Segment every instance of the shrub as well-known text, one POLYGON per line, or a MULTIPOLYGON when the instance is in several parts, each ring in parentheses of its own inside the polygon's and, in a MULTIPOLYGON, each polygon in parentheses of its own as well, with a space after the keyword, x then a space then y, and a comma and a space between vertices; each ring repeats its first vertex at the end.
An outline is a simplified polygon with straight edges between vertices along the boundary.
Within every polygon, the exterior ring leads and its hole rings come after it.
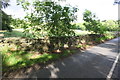
POLYGON ((17 18, 15 19, 11 19, 11 24, 13 27, 13 28, 17 29, 18 28, 22 28, 26 27, 26 21, 22 19, 17 18))
POLYGON ((75 25, 79 28, 78 29, 82 30, 86 30, 86 28, 83 23, 78 23, 75 25))
POLYGON ((106 20, 108 21, 103 21, 102 23, 106 28, 108 31, 116 31, 118 29, 118 25, 117 21, 111 20, 106 20))

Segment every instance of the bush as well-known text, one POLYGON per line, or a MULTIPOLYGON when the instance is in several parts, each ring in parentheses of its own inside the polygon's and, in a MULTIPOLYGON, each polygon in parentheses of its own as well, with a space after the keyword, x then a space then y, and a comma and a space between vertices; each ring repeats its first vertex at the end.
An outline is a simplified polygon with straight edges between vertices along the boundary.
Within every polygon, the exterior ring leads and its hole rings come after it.
POLYGON ((108 31, 116 31, 118 29, 118 25, 117 21, 111 20, 106 20, 108 21, 103 21, 102 23, 106 28, 108 31))
POLYGON ((86 30, 86 28, 83 23, 78 23, 75 25, 79 28, 78 29, 82 30, 86 30))
POLYGON ((11 25, 14 26, 12 27, 16 29, 19 28, 17 29, 22 28, 26 27, 26 21, 18 18, 16 19, 11 19, 11 25))

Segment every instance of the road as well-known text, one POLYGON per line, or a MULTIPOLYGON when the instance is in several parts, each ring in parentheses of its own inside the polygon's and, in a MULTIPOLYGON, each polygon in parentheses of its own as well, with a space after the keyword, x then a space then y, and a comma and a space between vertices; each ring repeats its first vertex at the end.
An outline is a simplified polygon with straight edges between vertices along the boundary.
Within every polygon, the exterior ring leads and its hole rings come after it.
POLYGON ((30 74, 27 74, 27 75, 23 77, 28 78, 108 78, 106 77, 113 78, 120 78, 119 74, 120 70, 120 67, 118 62, 120 61, 119 55, 119 52, 120 48, 118 46, 118 41, 120 38, 116 38, 116 39, 111 40, 99 45, 93 47, 86 50, 87 51, 80 52, 62 60, 60 60, 50 64, 42 69, 36 70, 38 71, 34 71, 30 74), (117 60, 117 56, 119 59, 119 60, 117 60))

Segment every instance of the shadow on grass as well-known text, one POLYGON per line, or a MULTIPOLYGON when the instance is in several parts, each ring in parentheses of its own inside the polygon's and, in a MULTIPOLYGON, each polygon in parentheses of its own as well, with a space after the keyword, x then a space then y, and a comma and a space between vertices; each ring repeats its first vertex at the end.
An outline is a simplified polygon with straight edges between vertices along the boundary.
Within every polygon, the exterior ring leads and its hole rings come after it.
MULTIPOLYGON (((46 54, 48 53, 40 55, 40 57, 32 59, 28 58, 30 57, 25 55, 29 53, 23 52, 22 51, 20 55, 18 55, 19 51, 18 52, 14 52, 11 54, 17 53, 17 57, 18 56, 23 59, 20 61, 19 61, 13 65, 12 66, 8 66, 6 63, 4 66, 5 69, 8 69, 12 71, 12 70, 16 70, 20 68, 27 67, 28 67, 35 64, 35 63, 39 63, 43 64, 47 62, 52 60, 59 59, 61 57, 63 57, 69 55, 70 52, 70 54, 73 52, 69 51, 63 52, 63 54, 56 54, 58 53, 50 54, 46 54)), ((80 60, 75 59, 75 58, 66 63, 67 62, 62 62, 60 65, 64 66, 62 67, 57 66, 57 69, 58 67, 60 71, 58 71, 58 75, 56 72, 55 75, 57 75, 59 77, 63 74, 61 73, 64 73, 64 70, 61 69, 66 68, 68 67, 69 69, 68 63, 71 64, 71 65, 69 66, 73 67, 74 69, 74 66, 71 66, 72 65, 78 65, 80 64, 76 64, 81 61, 82 61, 82 58, 84 61, 83 57, 81 57, 79 55, 80 60), (75 64, 72 64, 71 63, 75 62, 75 64)), ((61 48, 59 47, 64 45, 60 45, 62 44, 56 46, 55 44, 58 44, 58 42, 62 43, 66 43, 68 41, 64 39, 64 36, 62 39, 63 42, 59 41, 61 39, 59 38, 58 37, 56 43, 51 37, 50 44, 54 46, 52 47, 53 46, 49 46, 50 49, 48 50, 51 51, 51 48, 61 48)), ((53 74, 45 75, 46 74, 48 73, 43 74, 45 73, 37 72, 42 75, 38 75, 36 74, 35 76, 38 77, 49 77, 53 74)), ((49 73, 53 73, 51 71, 51 69, 54 69, 54 68, 50 68, 50 69, 46 68, 45 67, 45 71, 49 73)), ((111 63, 111 58, 107 58, 108 63, 111 63)), ((88 57, 87 55, 87 58, 86 57, 86 55, 84 58, 89 59, 88 58, 91 56, 89 55, 90 56, 88 57)), ((97 76, 100 77, 98 76, 103 76, 104 72, 102 75, 101 73, 103 72, 100 72, 101 75, 97 76)), ((97 72, 97 68, 95 66, 95 71, 97 72)), ((98 65, 96 64, 98 63, 96 61, 95 65, 92 66, 94 66, 98 65)), ((68 43, 71 47, 72 43, 71 44, 68 43)), ((34 76, 34 75, 34 74, 30 76, 28 77, 34 76)), ((89 52, 89 54, 90 54, 92 52, 89 52)), ((103 57, 107 57, 105 56, 103 55, 103 57)), ((33 56, 36 54, 32 53, 35 54, 31 56, 33 56)), ((104 46, 102 47, 107 47, 105 46, 104 46)), ((96 55, 95 55, 93 56, 98 56, 96 55)), ((72 40, 74 40, 73 38, 72 40)), ((104 62, 103 64, 105 64, 104 62)), ((96 66, 98 67, 100 66, 96 66)), ((76 68, 78 68, 77 66, 76 68)), ((83 69, 82 67, 81 69, 83 69)), ((42 71, 44 72, 44 70, 42 71)), ((76 76, 78 76, 77 74, 76 76)), ((66 74, 67 76, 67 73, 66 74)), ((72 78, 72 75, 71 76, 72 78)))
MULTIPOLYGON (((20 77, 24 80, 24 79, 23 75, 24 76, 27 78, 37 78, 35 79, 40 78, 106 78, 106 77, 110 70, 115 59, 109 56, 104 55, 99 53, 99 52, 96 51, 96 54, 94 51, 88 50, 82 53, 80 53, 80 52, 70 57, 66 58, 65 58, 62 60, 54 62, 51 64, 47 65, 47 67, 45 66, 42 67, 42 69, 38 67, 41 65, 36 65, 36 70, 35 68, 34 70, 32 66, 32 70, 27 72, 27 70, 23 71, 18 77, 20 77)), ((40 59, 36 59, 34 60, 39 62, 40 59)), ((117 74, 113 77, 117 77, 118 76, 117 74)), ((100 47, 102 48, 102 46, 103 46, 107 48, 107 47, 103 45, 100 47)), ((114 50, 114 48, 110 48, 113 50, 114 50)), ((45 58, 42 59, 46 59, 47 55, 45 58)), ((15 77, 16 73, 15 75, 12 77, 15 77)), ((99 47, 98 49, 100 49, 99 47)), ((19 74, 18 72, 17 74, 19 74)))
MULTIPOLYGON (((104 54, 99 53, 96 48, 96 53, 94 52, 95 50, 93 52, 90 50, 84 52, 84 54, 80 53, 82 54, 76 54, 71 57, 65 59, 61 61, 58 61, 52 64, 47 66, 48 67, 43 67, 43 69, 41 69, 31 72, 29 75, 25 75, 29 78, 34 78, 32 77, 37 78, 106 78, 106 77, 108 74, 112 66, 115 59, 114 57, 109 56, 109 52, 108 55, 108 56, 104 54)), ((112 47, 109 47, 111 49, 110 52, 113 52, 112 54, 116 55, 117 54, 117 50, 115 53, 114 50, 116 49, 112 47)), ((105 45, 101 44, 101 49, 99 48, 97 49, 100 50, 102 50, 102 48, 109 48, 105 45)), ((116 74, 118 73, 114 74, 113 78, 118 78, 118 74, 116 74)), ((113 45, 115 46, 116 46, 118 45, 113 45)), ((112 46, 112 45, 108 45, 111 46, 112 46)), ((112 41, 111 43, 113 43, 112 41)))
POLYGON ((72 49, 71 51, 69 50, 65 50, 61 53, 47 53, 41 54, 29 53, 22 51, 24 52, 18 51, 11 51, 13 52, 9 51, 9 53, 12 53, 10 54, 12 55, 8 56, 5 54, 2 56, 6 57, 6 60, 3 60, 3 66, 2 64, 3 68, 3 75, 4 75, 10 72, 24 68, 32 66, 35 64, 39 63, 40 64, 44 64, 50 62, 54 60, 56 60, 60 58, 65 57, 73 53, 72 49), (35 56, 39 55, 38 56, 38 57, 35 56))

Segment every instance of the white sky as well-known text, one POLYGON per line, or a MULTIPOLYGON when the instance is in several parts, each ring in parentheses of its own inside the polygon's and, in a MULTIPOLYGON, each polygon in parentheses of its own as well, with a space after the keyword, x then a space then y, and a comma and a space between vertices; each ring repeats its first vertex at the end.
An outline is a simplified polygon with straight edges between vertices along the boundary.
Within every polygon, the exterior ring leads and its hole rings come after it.
MULTIPOLYGON (((96 14, 97 17, 102 20, 107 20, 111 19, 116 20, 118 19, 118 5, 113 5, 114 1, 115 0, 66 0, 66 3, 70 3, 72 6, 76 6, 80 9, 79 10, 77 14, 78 16, 78 21, 76 22, 81 22, 83 17, 83 13, 85 9, 87 9, 91 11, 96 14)), ((15 0, 11 0, 10 4, 12 5, 7 8, 3 10, 8 14, 11 15, 16 18, 23 18, 24 15, 25 17, 25 13, 23 9, 19 6, 17 6, 15 2, 17 1, 15 0)))

